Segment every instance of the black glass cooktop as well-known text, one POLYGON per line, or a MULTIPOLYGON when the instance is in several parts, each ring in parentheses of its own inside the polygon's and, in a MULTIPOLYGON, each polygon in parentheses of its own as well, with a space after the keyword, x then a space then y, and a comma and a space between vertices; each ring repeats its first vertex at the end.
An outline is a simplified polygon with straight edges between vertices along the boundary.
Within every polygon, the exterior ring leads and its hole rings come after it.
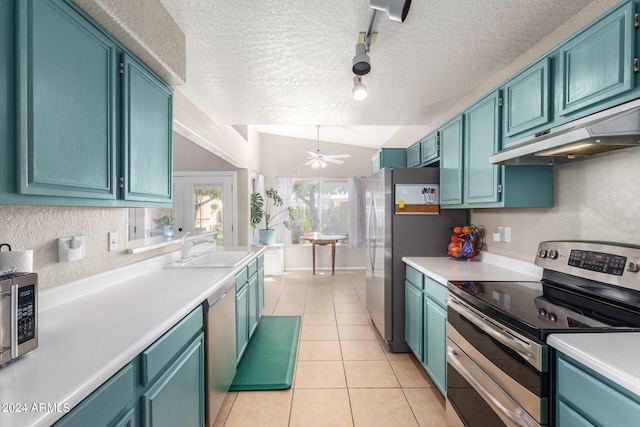
POLYGON ((488 316, 496 319, 532 337, 543 340, 551 333, 568 332, 587 332, 640 330, 640 314, 616 305, 563 289, 552 284, 540 282, 470 281, 451 281, 448 285, 449 291, 453 293, 488 316))

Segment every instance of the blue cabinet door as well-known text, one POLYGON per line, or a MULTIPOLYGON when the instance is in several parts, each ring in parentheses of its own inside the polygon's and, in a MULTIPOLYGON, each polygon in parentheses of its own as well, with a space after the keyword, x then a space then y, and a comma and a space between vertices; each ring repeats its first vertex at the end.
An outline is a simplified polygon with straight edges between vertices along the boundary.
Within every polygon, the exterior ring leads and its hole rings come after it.
POLYGON ((637 425, 640 418, 640 397, 566 355, 560 352, 556 352, 556 401, 556 426, 574 426, 590 425, 586 420, 598 426, 626 426, 637 425))
POLYGON ((497 202, 500 198, 499 187, 501 166, 490 164, 488 158, 499 150, 500 140, 500 112, 499 101, 500 95, 499 91, 495 91, 465 111, 464 134, 464 171, 465 175, 464 186, 464 200, 466 204, 497 202))
POLYGON ((407 167, 419 167, 421 163, 421 143, 417 142, 411 146, 407 149, 407 167))
POLYGON ((248 343, 249 337, 249 326, 248 322, 249 314, 249 306, 248 287, 246 286, 236 292, 236 361, 239 362, 248 343))
POLYGON ((446 396, 446 310, 441 306, 429 297, 425 296, 424 300, 426 325, 425 334, 425 366, 427 371, 442 394, 446 396))
POLYGON ((405 340, 419 361, 423 362, 423 329, 424 321, 422 300, 423 298, 423 293, 408 281, 405 281, 405 340))
POLYGON ((122 423, 128 416, 135 421, 135 410, 131 409, 125 415, 120 415, 126 407, 133 406, 137 376, 138 372, 134 365, 130 363, 123 368, 56 423, 54 427, 66 427, 105 426, 112 425, 117 418, 122 423))
POLYGON ((438 160, 440 154, 439 149, 439 139, 438 132, 433 132, 421 140, 421 164, 426 165, 433 162, 438 160))
POLYGON ((258 322, 264 311, 264 303, 265 299, 264 294, 264 280, 265 276, 264 271, 264 266, 260 265, 258 272, 258 322))
POLYGON ((80 12, 61 1, 47 0, 26 0, 18 2, 18 49, 17 86, 18 192, 23 194, 108 199, 116 199, 116 44, 83 17, 80 12))
POLYGON ((459 115, 439 129, 440 139, 441 158, 440 163, 440 177, 441 205, 455 205, 462 204, 463 200, 463 183, 462 179, 463 167, 463 116, 459 115))
POLYGON ((539 126, 545 125, 551 121, 550 103, 553 97, 550 91, 551 59, 547 57, 518 74, 506 83, 503 90, 504 98, 503 121, 504 136, 509 137, 523 133, 539 126))
POLYGON ((173 427, 177 426, 190 427, 202 427, 204 423, 204 412, 205 396, 204 381, 205 377, 204 366, 204 337, 202 333, 199 338, 190 345, 163 375, 142 397, 144 425, 148 427, 173 427))
POLYGON ((172 193, 172 90, 149 70, 134 59, 124 53, 122 62, 123 66, 123 137, 124 199, 133 201, 170 202, 172 193))
POLYGON ((559 114, 563 116, 591 106, 633 89, 634 83, 633 62, 635 49, 634 2, 629 1, 619 5, 591 26, 559 48, 559 70, 558 89, 561 96, 559 108, 559 114))
POLYGON ((258 311, 259 290, 257 272, 250 277, 248 285, 248 316, 249 340, 254 332, 259 320, 258 311))

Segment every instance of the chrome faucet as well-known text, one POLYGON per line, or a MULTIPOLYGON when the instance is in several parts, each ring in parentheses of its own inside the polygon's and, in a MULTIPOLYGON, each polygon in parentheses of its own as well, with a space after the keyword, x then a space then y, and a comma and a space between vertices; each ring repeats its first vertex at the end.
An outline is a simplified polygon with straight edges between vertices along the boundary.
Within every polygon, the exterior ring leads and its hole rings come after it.
POLYGON ((186 240, 186 237, 192 233, 188 232, 182 237, 181 245, 182 243, 181 253, 182 259, 188 258, 191 250, 194 246, 205 243, 212 243, 216 244, 216 239, 209 236, 198 238, 194 238, 193 240, 189 241, 186 240))

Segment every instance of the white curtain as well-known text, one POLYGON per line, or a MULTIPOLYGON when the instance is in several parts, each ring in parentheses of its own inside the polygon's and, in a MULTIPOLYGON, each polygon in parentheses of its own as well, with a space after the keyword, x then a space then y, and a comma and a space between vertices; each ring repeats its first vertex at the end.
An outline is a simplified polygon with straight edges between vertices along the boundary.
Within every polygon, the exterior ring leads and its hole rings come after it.
MULTIPOLYGON (((264 176, 259 174, 255 180, 254 185, 253 192, 257 192, 261 194, 264 199, 265 195, 265 191, 264 176)), ((253 231, 253 245, 259 245, 259 229, 264 227, 264 218, 256 227, 253 231)))
MULTIPOLYGON (((294 184, 295 180, 293 177, 277 177, 276 182, 276 188, 283 201, 283 206, 280 208, 285 208, 291 205, 293 197, 294 184)), ((276 228, 277 232, 277 239, 278 243, 283 243, 286 245, 291 245, 291 232, 286 228, 282 222, 288 219, 287 213, 286 212, 278 217, 279 223, 276 228)))
POLYGON ((366 223, 365 203, 364 182, 362 177, 348 177, 349 208, 348 237, 349 245, 351 247, 363 247, 365 243, 366 223))

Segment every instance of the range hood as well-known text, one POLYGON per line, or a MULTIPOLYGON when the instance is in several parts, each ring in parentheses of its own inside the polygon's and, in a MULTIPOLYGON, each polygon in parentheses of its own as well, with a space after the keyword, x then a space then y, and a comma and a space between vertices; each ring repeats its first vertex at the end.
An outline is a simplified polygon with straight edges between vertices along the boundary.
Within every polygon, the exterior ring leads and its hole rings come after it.
POLYGON ((640 146, 640 98, 559 126, 529 137, 524 138, 510 144, 503 150, 488 158, 491 164, 522 165, 560 164, 587 158, 594 154, 636 146, 640 146))

